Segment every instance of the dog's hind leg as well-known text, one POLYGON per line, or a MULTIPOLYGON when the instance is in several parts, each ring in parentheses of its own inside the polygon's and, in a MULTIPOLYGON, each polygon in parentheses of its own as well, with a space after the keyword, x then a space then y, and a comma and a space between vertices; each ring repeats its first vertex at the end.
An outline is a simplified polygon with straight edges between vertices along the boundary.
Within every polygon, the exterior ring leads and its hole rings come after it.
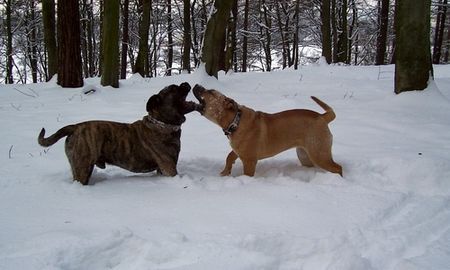
POLYGON ((313 167, 314 165, 310 159, 307 153, 303 148, 299 147, 297 147, 296 150, 297 156, 302 165, 308 167, 313 167))
POLYGON ((65 148, 66 154, 68 158, 71 168, 74 181, 79 181, 83 185, 88 185, 89 181, 92 174, 95 162, 91 162, 86 156, 81 154, 82 152, 80 148, 75 146, 77 141, 67 139, 66 141, 65 148))
POLYGON ((233 151, 231 151, 228 155, 226 159, 226 162, 225 167, 221 173, 219 174, 222 176, 226 176, 230 175, 232 167, 234 163, 238 157, 238 155, 233 151))
POLYGON ((78 181, 83 185, 87 185, 89 184, 89 180, 91 176, 93 171, 94 165, 84 164, 79 167, 71 169, 73 170, 73 172, 74 180, 78 181))
POLYGON ((314 165, 315 165, 321 168, 330 172, 339 174, 339 175, 343 176, 342 171, 342 167, 333 160, 331 152, 331 144, 329 145, 321 145, 323 146, 316 148, 318 149, 308 149, 309 156, 314 165))
POLYGON ((243 164, 244 174, 248 176, 254 176, 254 175, 256 168, 257 160, 255 159, 242 159, 243 164))

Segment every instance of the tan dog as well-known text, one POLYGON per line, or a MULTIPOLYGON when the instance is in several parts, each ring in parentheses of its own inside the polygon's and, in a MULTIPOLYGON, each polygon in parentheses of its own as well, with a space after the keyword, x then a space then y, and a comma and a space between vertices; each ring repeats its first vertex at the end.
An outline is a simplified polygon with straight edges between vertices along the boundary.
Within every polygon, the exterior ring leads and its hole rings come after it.
POLYGON ((335 119, 335 114, 331 107, 315 97, 310 97, 321 106, 326 112, 322 114, 309 110, 300 109, 283 111, 275 114, 264 113, 238 104, 233 100, 214 90, 208 90, 197 84, 192 91, 201 104, 195 108, 208 119, 221 127, 229 139, 232 150, 228 155, 225 167, 221 173, 222 176, 229 175, 233 164, 238 157, 243 161, 244 175, 254 176, 257 161, 277 154, 291 148, 296 148, 298 157, 302 165, 310 167, 316 166, 328 171, 342 175, 342 167, 333 161, 331 152, 332 144, 332 135, 328 127, 328 123, 335 119))

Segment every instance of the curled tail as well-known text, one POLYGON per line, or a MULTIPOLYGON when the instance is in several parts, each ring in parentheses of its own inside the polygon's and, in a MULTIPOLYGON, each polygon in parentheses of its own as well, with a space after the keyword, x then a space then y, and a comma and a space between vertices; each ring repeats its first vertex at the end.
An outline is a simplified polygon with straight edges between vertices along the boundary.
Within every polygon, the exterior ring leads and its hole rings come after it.
POLYGON ((76 127, 75 125, 69 125, 60 129, 54 134, 46 138, 44 138, 45 133, 45 129, 43 127, 39 134, 38 139, 38 143, 42 146, 47 147, 52 145, 58 141, 60 139, 66 136, 70 135, 75 131, 76 127))
POLYGON ((319 99, 313 96, 310 97, 320 106, 326 111, 322 116, 327 123, 328 123, 334 120, 336 116, 332 108, 328 105, 319 99))

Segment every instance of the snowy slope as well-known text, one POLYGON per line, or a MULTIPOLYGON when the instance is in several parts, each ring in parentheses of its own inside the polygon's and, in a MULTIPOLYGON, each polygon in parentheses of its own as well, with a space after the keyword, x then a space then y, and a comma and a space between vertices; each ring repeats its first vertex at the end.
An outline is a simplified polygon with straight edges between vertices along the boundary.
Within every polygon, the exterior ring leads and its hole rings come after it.
MULTIPOLYGON (((0 269, 268 269, 346 269, 450 269, 450 66, 435 66, 436 79, 426 91, 406 93, 397 96, 393 92, 393 66, 377 67, 346 67, 317 65, 270 73, 222 74, 218 81, 205 76, 200 72, 190 75, 145 79, 135 76, 121 82, 120 89, 100 87, 98 79, 88 79, 83 89, 61 89, 54 82, 30 85, 0 86, 0 269), (96 169, 88 187, 72 182, 70 168, 65 156, 63 140, 48 149, 40 147, 35 139, 43 126, 50 134, 65 125, 91 119, 131 122, 144 117, 146 100, 168 84, 185 82, 217 89, 239 102, 255 109, 271 112, 295 108, 321 109, 308 97, 315 95, 331 105, 338 116, 330 125, 334 138, 333 157, 344 167, 344 178, 317 169, 300 167, 294 149, 259 162, 255 178, 242 176, 242 164, 237 162, 230 177, 218 177, 230 147, 221 129, 195 112, 188 115, 182 134, 182 147, 178 167, 180 175, 173 178, 160 177, 153 174, 135 174, 110 166, 105 170, 96 169), (82 91, 97 88, 95 93, 85 96, 82 91)), ((187 98, 194 100, 192 93, 187 98)))

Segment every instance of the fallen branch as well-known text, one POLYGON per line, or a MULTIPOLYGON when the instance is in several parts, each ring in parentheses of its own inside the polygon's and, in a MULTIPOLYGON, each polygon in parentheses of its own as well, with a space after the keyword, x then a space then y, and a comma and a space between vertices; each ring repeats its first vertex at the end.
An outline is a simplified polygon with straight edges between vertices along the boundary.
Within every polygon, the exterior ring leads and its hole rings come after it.
POLYGON ((13 146, 12 144, 9 150, 9 159, 12 159, 12 152, 13 146))

